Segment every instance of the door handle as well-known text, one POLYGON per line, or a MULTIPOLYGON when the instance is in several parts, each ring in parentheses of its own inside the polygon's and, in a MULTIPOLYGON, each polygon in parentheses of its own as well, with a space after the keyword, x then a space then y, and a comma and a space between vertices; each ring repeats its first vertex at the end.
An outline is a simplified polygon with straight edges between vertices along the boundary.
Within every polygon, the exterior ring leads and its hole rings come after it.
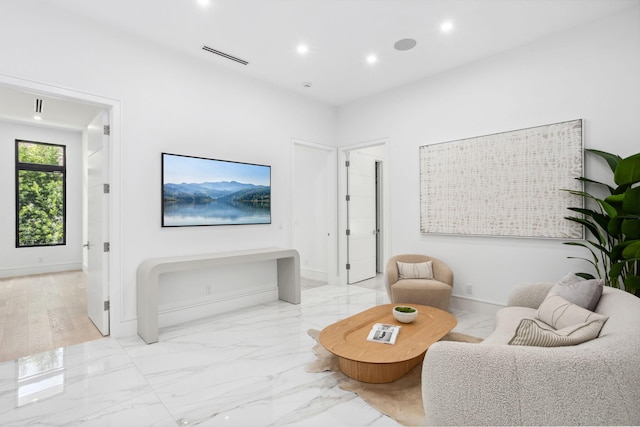
POLYGON ((87 243, 82 246, 85 247, 89 250, 91 245, 90 246, 90 242, 88 240, 87 243))

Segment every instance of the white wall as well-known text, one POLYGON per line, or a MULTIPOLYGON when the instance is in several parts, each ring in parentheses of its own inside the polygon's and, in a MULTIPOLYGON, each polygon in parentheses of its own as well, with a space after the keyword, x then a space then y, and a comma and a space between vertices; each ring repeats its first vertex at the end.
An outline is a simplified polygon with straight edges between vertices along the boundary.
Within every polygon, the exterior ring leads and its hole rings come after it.
POLYGON ((4 277, 79 269, 82 268, 82 133, 78 131, 62 130, 32 126, 15 122, 0 120, 0 193, 0 225, 0 277, 4 277), (15 139, 56 144, 66 145, 67 173, 66 178, 67 182, 66 231, 66 244, 58 246, 15 248, 15 139))
MULTIPOLYGON (((444 258, 455 270, 458 284, 473 282, 475 298, 503 303, 512 284, 522 281, 552 279, 578 267, 574 261, 567 261, 568 248, 555 241, 433 236, 419 234, 418 146, 577 118, 585 118, 586 144, 624 155, 636 152, 640 125, 640 51, 639 10, 635 10, 420 82, 336 110, 242 75, 240 64, 224 67, 175 53, 60 11, 46 2, 1 2, 0 7, 0 39, 12 41, 3 45, 0 74, 120 101, 114 138, 119 186, 111 189, 120 209, 113 221, 120 226, 112 241, 119 267, 111 271, 118 273, 111 278, 112 334, 117 336, 135 333, 135 271, 141 261, 150 257, 291 245, 292 138, 336 146, 337 125, 341 147, 387 136, 392 253, 423 251, 444 258), (264 226, 173 228, 160 228, 160 155, 161 151, 272 165, 273 224, 264 226)), ((591 162, 588 173, 596 177, 605 169, 591 162)))
POLYGON ((120 235, 113 236, 121 267, 118 277, 112 277, 111 298, 112 335, 135 334, 136 302, 136 268, 142 260, 154 257, 278 246, 288 247, 291 242, 291 137, 335 146, 335 109, 246 77, 237 71, 241 65, 233 64, 227 68, 162 49, 145 42, 80 19, 40 2, 13 2, 0 5, 0 39, 12 41, 4 45, 0 73, 111 98, 121 101, 120 130, 115 128, 121 186, 112 189, 112 197, 119 198, 121 210, 115 220, 121 224, 120 235), (175 228, 160 228, 161 201, 160 154, 164 152, 272 165, 272 225, 175 228))
MULTIPOLYGON (((588 269, 582 262, 565 259, 569 255, 586 255, 554 240, 421 235, 419 225, 419 146, 580 118, 584 119, 585 145, 626 156, 639 151, 640 143, 640 9, 636 7, 623 13, 439 75, 395 90, 355 102, 338 110, 338 139, 341 146, 385 136, 389 136, 389 159, 391 222, 391 250, 393 254, 413 252, 432 254, 450 264, 455 274, 454 294, 465 295, 462 285, 473 284, 473 299, 504 304, 509 290, 517 283, 558 279, 569 271, 584 271, 588 269)), ((606 167, 587 158, 586 175, 598 179, 607 180, 606 167)))

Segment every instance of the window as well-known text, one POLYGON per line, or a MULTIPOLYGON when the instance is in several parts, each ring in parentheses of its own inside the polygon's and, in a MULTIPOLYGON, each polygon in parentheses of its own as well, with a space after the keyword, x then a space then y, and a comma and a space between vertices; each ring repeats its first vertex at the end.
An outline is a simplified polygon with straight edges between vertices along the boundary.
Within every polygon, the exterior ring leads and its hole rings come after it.
POLYGON ((16 247, 50 246, 66 244, 66 147, 62 145, 16 140, 16 247))

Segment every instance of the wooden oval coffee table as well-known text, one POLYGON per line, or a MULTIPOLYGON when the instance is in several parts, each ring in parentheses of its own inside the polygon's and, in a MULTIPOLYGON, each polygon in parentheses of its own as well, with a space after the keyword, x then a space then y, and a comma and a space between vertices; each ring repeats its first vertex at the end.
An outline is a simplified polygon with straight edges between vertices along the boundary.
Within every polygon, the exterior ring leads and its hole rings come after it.
POLYGON ((321 344, 339 358, 339 367, 344 374, 359 381, 371 383, 384 383, 394 381, 402 376, 423 360, 425 353, 429 346, 451 331, 457 324, 456 318, 447 312, 433 307, 407 303, 419 311, 416 321, 408 324, 400 323, 393 317, 392 308, 401 304, 387 304, 374 307, 328 326, 321 331, 319 338, 321 344), (374 323, 394 324, 402 327, 394 345, 368 341, 367 337, 374 323))

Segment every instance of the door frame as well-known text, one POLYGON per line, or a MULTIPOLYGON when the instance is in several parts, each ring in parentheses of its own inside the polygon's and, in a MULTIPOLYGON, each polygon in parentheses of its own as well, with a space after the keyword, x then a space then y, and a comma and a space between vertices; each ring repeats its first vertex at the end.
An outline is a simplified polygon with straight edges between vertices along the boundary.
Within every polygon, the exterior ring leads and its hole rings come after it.
POLYGON ((390 208, 392 199, 389 190, 389 176, 388 172, 389 152, 389 137, 384 137, 358 143, 341 147, 339 155, 339 161, 338 215, 339 243, 338 262, 339 266, 338 270, 340 283, 346 285, 347 283, 347 273, 346 266, 348 257, 347 248, 347 238, 346 234, 347 222, 346 194, 347 172, 345 165, 349 152, 379 146, 383 146, 384 156, 386 158, 380 160, 382 164, 382 178, 381 189, 383 197, 381 204, 382 210, 381 214, 382 218, 381 247, 382 264, 384 265, 390 254, 391 234, 390 208))
POLYGON ((375 170, 376 178, 376 255, 377 259, 376 266, 376 273, 384 273, 385 261, 383 248, 385 240, 382 231, 386 229, 384 222, 384 203, 386 199, 386 194, 383 188, 383 180, 385 169, 384 164, 384 160, 379 161, 377 159, 375 163, 376 171, 375 170))
POLYGON ((109 281, 108 286, 110 298, 110 315, 109 328, 112 335, 117 336, 120 329, 118 324, 114 325, 113 319, 121 319, 122 309, 121 299, 122 289, 116 285, 122 283, 121 238, 121 176, 120 172, 121 162, 121 141, 120 137, 121 121, 121 104, 119 100, 40 82, 7 75, 0 73, 0 85, 6 86, 19 91, 23 91, 75 101, 101 108, 108 113, 110 126, 110 147, 108 163, 110 182, 109 230, 107 238, 110 243, 109 281))

